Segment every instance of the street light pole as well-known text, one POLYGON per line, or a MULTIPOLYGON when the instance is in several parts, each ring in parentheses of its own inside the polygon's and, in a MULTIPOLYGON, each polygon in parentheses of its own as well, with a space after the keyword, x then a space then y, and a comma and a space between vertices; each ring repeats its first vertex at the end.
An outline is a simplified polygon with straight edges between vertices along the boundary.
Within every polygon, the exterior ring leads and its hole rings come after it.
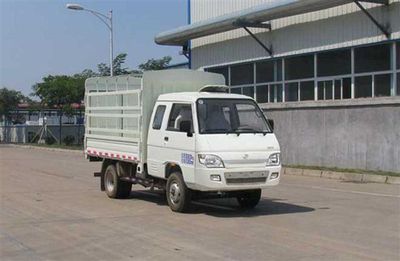
POLYGON ((86 11, 91 13, 94 15, 104 23, 107 27, 109 29, 110 35, 109 43, 110 47, 110 76, 113 76, 113 18, 113 14, 112 10, 110 10, 108 16, 103 14, 96 11, 85 8, 78 4, 67 4, 66 7, 67 9, 76 10, 86 11))
POLYGON ((113 13, 111 9, 109 12, 110 30, 110 76, 113 76, 113 44, 113 22, 112 17, 113 13))

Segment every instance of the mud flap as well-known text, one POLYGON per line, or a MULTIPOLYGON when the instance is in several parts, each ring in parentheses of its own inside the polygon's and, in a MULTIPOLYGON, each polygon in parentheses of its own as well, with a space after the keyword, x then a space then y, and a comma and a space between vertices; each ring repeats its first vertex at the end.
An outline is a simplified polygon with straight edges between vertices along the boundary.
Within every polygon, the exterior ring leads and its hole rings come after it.
POLYGON ((92 175, 95 177, 100 177, 100 187, 101 191, 105 191, 104 177, 104 173, 102 172, 96 172, 92 175))

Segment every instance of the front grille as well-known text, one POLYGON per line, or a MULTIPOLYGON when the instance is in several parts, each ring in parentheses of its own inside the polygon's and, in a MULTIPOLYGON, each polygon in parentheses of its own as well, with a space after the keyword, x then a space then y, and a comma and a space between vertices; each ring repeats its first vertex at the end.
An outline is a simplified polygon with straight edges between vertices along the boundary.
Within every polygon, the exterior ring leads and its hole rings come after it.
POLYGON ((266 181, 266 177, 255 177, 251 178, 226 178, 226 182, 228 185, 231 184, 248 184, 261 183, 265 183, 266 181))

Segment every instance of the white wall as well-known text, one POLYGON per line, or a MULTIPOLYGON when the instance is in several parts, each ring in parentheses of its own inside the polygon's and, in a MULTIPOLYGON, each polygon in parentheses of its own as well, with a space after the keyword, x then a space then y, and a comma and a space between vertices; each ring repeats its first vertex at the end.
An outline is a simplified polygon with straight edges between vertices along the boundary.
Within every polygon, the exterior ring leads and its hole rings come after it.
POLYGON ((286 108, 267 109, 268 105, 264 105, 266 115, 275 121, 275 132, 280 143, 283 164, 292 165, 336 167, 340 168, 388 171, 400 173, 400 126, 400 98, 394 99, 387 98, 385 104, 381 100, 373 102, 363 101, 338 102, 334 107, 331 102, 321 103, 317 106, 303 106, 299 103, 296 107, 286 108))

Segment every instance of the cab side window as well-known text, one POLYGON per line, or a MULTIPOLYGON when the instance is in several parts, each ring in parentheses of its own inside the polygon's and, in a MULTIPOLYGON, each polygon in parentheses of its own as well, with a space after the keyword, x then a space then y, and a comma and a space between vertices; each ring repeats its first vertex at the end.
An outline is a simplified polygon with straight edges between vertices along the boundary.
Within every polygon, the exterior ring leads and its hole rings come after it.
POLYGON ((166 106, 164 105, 159 105, 156 110, 156 111, 153 122, 152 127, 153 129, 157 130, 161 129, 161 127, 164 115, 166 108, 166 106))
POLYGON ((174 104, 171 110, 170 116, 169 117, 167 130, 174 131, 180 131, 180 123, 184 121, 190 121, 191 123, 191 130, 193 133, 193 127, 192 112, 191 105, 189 104, 174 104))

